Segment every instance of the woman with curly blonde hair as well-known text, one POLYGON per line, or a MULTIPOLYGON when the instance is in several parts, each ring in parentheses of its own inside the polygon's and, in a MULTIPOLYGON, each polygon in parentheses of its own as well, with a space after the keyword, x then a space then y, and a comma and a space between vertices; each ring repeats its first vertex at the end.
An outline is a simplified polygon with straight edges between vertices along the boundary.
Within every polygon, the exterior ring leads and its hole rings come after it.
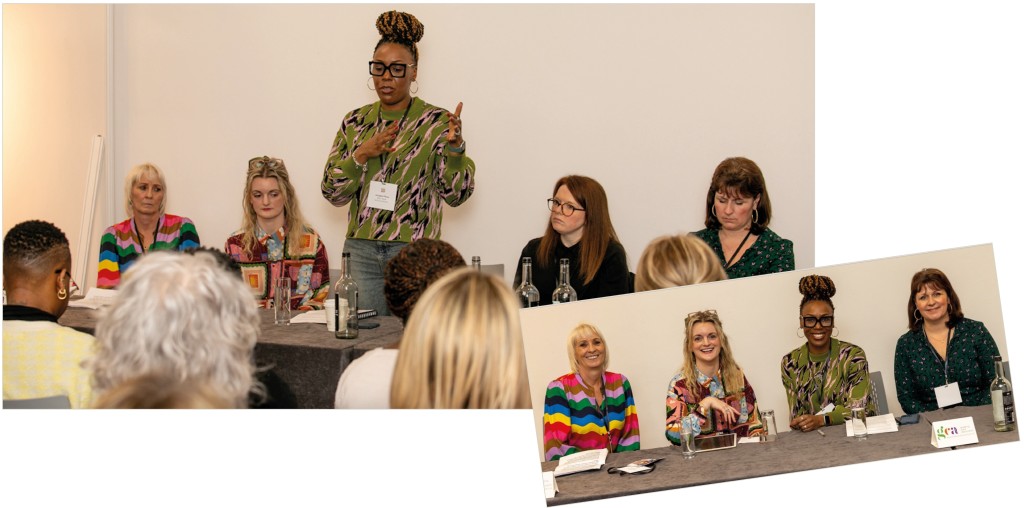
POLYGON ((666 405, 666 438, 678 446, 681 426, 687 425, 695 435, 728 431, 741 436, 756 436, 765 433, 758 411, 754 392, 741 369, 736 363, 717 312, 712 309, 690 313, 686 319, 686 339, 684 343, 684 363, 680 371, 669 383, 666 405))

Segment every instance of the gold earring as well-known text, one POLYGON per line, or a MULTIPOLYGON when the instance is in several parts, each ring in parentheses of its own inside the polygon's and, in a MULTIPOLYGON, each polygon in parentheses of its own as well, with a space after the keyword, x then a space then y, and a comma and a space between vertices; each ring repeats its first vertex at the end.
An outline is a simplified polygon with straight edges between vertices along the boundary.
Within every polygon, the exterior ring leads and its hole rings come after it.
POLYGON ((67 291, 65 288, 61 287, 57 294, 59 300, 64 300, 68 297, 67 291))

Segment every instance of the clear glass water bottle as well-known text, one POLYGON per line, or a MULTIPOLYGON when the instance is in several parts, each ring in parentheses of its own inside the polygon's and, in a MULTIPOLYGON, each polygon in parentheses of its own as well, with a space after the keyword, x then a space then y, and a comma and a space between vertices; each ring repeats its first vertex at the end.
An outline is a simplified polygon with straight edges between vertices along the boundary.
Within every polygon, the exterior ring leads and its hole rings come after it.
POLYGON ((480 270, 481 272, 481 260, 480 256, 472 256, 472 268, 479 272, 480 270))
POLYGON ((335 314, 336 326, 335 337, 341 339, 354 339, 358 337, 358 286, 352 275, 350 263, 350 253, 343 253, 341 277, 335 285, 335 314))
POLYGON ((569 259, 563 257, 560 261, 560 271, 559 282, 554 291, 552 297, 552 304, 565 303, 577 301, 577 294, 570 284, 569 271, 569 259))
POLYGON ((1015 430, 1015 414, 1012 393, 1012 387, 1010 382, 1005 376, 1001 356, 994 356, 995 377, 990 386, 990 391, 992 402, 994 421, 994 427, 996 431, 1011 431, 1015 430))
POLYGON ((527 308, 539 306, 539 290, 532 284, 532 260, 529 256, 522 259, 522 282, 516 290, 517 297, 522 308, 527 308))

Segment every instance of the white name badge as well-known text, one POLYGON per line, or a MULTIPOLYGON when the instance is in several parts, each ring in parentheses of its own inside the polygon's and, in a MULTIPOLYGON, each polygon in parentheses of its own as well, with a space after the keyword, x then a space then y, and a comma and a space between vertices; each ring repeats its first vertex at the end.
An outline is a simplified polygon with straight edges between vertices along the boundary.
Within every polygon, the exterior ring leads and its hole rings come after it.
POLYGON ((962 403, 957 381, 949 384, 934 388, 938 407, 942 408, 962 403))
POLYGON ((941 448, 978 443, 979 441, 974 423, 972 417, 961 418, 941 421, 932 423, 931 440, 931 444, 937 448, 941 448))
POLYGON ((367 203, 368 207, 390 211, 394 211, 395 207, 397 192, 397 184, 377 181, 370 181, 369 193, 367 203))

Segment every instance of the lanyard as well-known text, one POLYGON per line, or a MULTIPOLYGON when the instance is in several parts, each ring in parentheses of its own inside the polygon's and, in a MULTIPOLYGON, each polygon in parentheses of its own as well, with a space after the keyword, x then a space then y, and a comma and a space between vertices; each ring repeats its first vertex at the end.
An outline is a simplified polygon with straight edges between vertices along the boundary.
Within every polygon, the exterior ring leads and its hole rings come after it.
MULTIPOLYGON (((396 133, 396 141, 409 112, 415 99, 411 98, 398 124, 398 133, 396 133)), ((385 158, 386 151, 380 154, 379 157, 382 177, 381 181, 386 181, 385 158)), ((379 124, 382 120, 382 106, 378 110, 377 121, 379 124)))
POLYGON ((943 363, 945 384, 949 385, 948 368, 948 360, 950 352, 952 328, 947 328, 946 353, 946 359, 943 361, 928 339, 927 333, 922 326, 922 333, 923 333, 931 351, 934 357, 938 362, 943 363))
MULTIPOLYGON (((604 372, 601 375, 601 385, 599 389, 604 396, 600 404, 597 404, 596 395, 598 388, 594 388, 595 395, 593 398, 593 405, 597 411, 601 416, 602 424, 606 432, 607 446, 610 452, 614 452, 612 442, 606 411, 606 406, 608 397, 605 389, 606 387, 604 380, 604 372)), ((588 386, 586 382, 583 379, 581 374, 577 372, 578 381, 584 386, 588 386)))
POLYGON ((740 250, 749 238, 752 232, 752 228, 749 229, 746 235, 739 245, 738 245, 736 249, 725 265, 725 268, 729 268, 732 264, 740 250))
MULTIPOLYGON (((143 253, 147 252, 144 244, 142 235, 139 233, 138 228, 137 222, 132 218, 132 223, 136 235, 138 239, 138 242, 143 253)), ((162 219, 162 215, 158 219, 156 227, 153 233, 153 244, 155 244, 158 232, 159 232, 162 219)))

